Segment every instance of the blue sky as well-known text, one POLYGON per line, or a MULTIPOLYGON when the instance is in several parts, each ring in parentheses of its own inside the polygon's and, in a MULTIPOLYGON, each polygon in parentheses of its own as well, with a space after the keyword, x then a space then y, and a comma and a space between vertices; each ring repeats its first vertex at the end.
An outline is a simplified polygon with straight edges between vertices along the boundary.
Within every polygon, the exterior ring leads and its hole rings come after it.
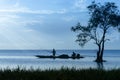
MULTIPOLYGON (((76 36, 76 34, 72 32, 71 32, 70 28, 75 25, 76 25, 77 22, 81 22, 81 24, 86 25, 89 17, 86 7, 87 6, 93 1, 91 0, 0 0, 0 49, 50 49, 54 48, 59 49, 96 49, 96 46, 91 42, 87 44, 84 48, 82 48, 75 42, 76 36)), ((109 49, 120 49, 120 45, 117 44, 120 42, 120 35, 116 32, 114 32, 112 37, 112 35, 109 36, 112 40, 107 43, 106 44, 106 48, 109 49), (118 36, 114 36, 117 34, 118 34, 118 36)), ((115 2, 117 6, 119 6, 119 2, 120 0, 95 0, 97 3, 98 1, 103 3, 106 1, 115 2)), ((119 9, 120 11, 120 6, 119 9)))

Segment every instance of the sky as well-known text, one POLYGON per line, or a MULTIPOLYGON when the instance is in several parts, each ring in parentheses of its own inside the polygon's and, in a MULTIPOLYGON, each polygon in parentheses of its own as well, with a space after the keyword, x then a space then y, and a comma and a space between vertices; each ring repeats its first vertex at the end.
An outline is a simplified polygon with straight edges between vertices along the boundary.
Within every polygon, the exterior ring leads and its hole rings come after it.
MULTIPOLYGON (((86 25, 89 18, 89 15, 86 7, 91 4, 91 2, 94 0, 0 0, 0 49, 53 49, 51 48, 60 49, 95 49, 98 47, 92 43, 94 42, 89 42, 85 47, 81 48, 75 41, 76 37, 76 33, 75 33, 71 31, 71 27, 75 25, 79 22, 84 25, 86 25)), ((109 36, 111 40, 104 45, 106 45, 105 48, 108 49, 120 49, 120 45, 117 44, 120 42, 120 34, 116 33, 118 32, 113 32, 113 34, 109 36), (117 34, 118 36, 115 35, 117 34)), ((96 0, 94 1, 104 3, 105 1, 108 2, 115 2, 118 7, 119 11, 120 9, 119 5, 120 0, 96 0)))

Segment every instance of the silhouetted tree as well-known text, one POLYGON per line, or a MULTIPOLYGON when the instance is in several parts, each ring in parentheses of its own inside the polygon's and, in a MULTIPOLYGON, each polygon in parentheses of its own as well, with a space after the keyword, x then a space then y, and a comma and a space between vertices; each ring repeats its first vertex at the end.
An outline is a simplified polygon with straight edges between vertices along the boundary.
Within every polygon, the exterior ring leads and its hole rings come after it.
POLYGON ((114 4, 116 3, 108 2, 106 3, 102 5, 103 4, 92 2, 92 4, 87 7, 89 11, 90 16, 89 21, 87 26, 83 26, 79 23, 75 26, 71 28, 72 30, 72 31, 80 33, 77 36, 77 40, 76 40, 79 44, 80 46, 84 46, 85 44, 91 40, 94 40, 95 44, 98 46, 97 57, 95 61, 98 62, 103 62, 103 58, 104 46, 106 41, 109 40, 106 35, 110 35, 108 33, 114 29, 115 30, 120 31, 120 25, 119 27, 120 21, 120 15, 119 10, 118 10, 116 5, 114 4))

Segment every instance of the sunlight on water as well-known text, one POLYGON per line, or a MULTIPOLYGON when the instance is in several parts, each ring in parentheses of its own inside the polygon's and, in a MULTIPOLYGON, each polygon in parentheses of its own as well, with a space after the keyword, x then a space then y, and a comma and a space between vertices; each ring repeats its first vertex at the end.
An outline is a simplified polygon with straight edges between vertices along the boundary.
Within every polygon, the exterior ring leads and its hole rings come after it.
POLYGON ((119 68, 120 66, 120 57, 111 57, 114 56, 120 56, 119 52, 120 52, 120 51, 107 51, 105 52, 104 59, 108 61, 102 64, 98 64, 94 62, 95 58, 96 58, 95 55, 96 57, 95 51, 90 51, 84 50, 86 51, 81 50, 77 51, 73 50, 63 50, 57 51, 57 55, 60 55, 60 53, 65 54, 71 55, 73 51, 78 52, 76 53, 80 53, 80 54, 85 56, 85 58, 78 59, 72 60, 74 59, 40 59, 34 56, 36 55, 40 55, 44 53, 46 55, 51 55, 51 53, 47 53, 49 52, 43 50, 35 51, 16 51, 12 50, 14 51, 0 51, 0 66, 1 64, 0 68, 15 68, 19 66, 23 68, 25 68, 30 69, 31 67, 35 69, 37 69, 38 68, 43 70, 48 69, 61 69, 59 68, 64 67, 73 68, 73 67, 78 69, 95 68, 101 68, 108 69, 119 68), (110 54, 112 53, 114 52, 114 54, 110 54))

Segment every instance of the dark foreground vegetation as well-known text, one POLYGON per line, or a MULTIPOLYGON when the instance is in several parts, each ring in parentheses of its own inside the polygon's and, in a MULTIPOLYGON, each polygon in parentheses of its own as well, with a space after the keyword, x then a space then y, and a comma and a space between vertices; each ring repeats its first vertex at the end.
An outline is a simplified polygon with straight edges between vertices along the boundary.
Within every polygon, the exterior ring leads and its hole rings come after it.
POLYGON ((0 70, 0 80, 120 80, 120 69, 105 70, 101 69, 78 69, 80 70, 76 69, 66 69, 68 68, 57 70, 45 70, 43 71, 39 69, 36 70, 32 69, 29 70, 17 68, 17 69, 10 70, 12 69, 10 69, 0 70))

